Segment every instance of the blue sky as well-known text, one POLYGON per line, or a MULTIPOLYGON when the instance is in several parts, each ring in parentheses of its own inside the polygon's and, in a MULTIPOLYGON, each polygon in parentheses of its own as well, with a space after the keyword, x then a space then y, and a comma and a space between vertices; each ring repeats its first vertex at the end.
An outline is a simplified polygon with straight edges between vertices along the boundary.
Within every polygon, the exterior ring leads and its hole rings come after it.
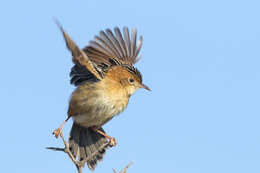
MULTIPOLYGON (((162 172, 185 173, 245 173, 260 173, 260 128, 259 124, 260 84, 260 44, 259 1, 226 1, 222 0, 214 1, 193 0, 175 1, 166 0, 154 1, 113 1, 86 0, 70 1, 26 1, 0 1, 0 33, 1 61, 0 65, 1 83, 0 87, 1 103, 1 145, 0 150, 1 172, 76 172, 76 169, 65 154, 46 150, 47 146, 63 147, 61 140, 56 140, 51 133, 65 119, 70 95, 74 88, 69 83, 69 72, 72 65, 71 56, 66 48, 61 33, 53 21, 55 16, 79 46, 83 47, 102 29, 127 26, 137 28, 144 38, 142 53, 143 57, 136 65, 143 74, 144 83, 151 88, 152 92, 140 90, 132 96, 128 108, 105 126, 107 133, 116 137, 118 145, 108 151, 102 163, 99 164, 95 172, 112 172, 112 168, 119 170, 131 161, 135 162, 127 172, 148 172, 153 173, 162 172)), ((64 127, 64 134, 68 135, 72 121, 64 127)))

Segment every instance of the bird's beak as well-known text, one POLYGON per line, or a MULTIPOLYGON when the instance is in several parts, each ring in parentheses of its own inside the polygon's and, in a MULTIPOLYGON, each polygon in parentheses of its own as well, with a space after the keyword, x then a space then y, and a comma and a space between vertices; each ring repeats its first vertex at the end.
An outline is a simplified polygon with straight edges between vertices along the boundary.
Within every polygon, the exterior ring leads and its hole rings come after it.
POLYGON ((142 83, 140 87, 145 89, 149 91, 151 91, 151 89, 145 85, 143 84, 142 83))

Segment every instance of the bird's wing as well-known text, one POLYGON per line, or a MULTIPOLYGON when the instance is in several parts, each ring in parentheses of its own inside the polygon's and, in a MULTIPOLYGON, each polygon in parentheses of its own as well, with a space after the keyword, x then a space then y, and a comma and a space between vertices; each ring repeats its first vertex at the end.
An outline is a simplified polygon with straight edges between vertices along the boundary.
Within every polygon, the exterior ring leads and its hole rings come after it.
POLYGON ((70 37, 64 30, 61 25, 57 22, 56 22, 62 33, 66 42, 66 44, 67 48, 71 51, 73 58, 74 67, 71 70, 71 75, 70 73, 71 79, 71 83, 77 85, 84 81, 89 80, 94 80, 99 81, 97 80, 102 80, 103 76, 102 75, 102 71, 94 64, 96 63, 92 63, 88 56, 84 51, 80 49, 70 37))
POLYGON ((104 30, 106 31, 100 31, 100 32, 99 36, 95 36, 93 41, 90 41, 88 46, 83 49, 83 51, 87 54, 91 61, 95 63, 98 67, 102 68, 110 67, 114 65, 123 64, 127 64, 132 65, 136 63, 140 58, 142 56, 138 56, 143 42, 142 36, 141 35, 137 41, 137 30, 134 28, 131 33, 131 38, 130 36, 128 28, 126 27, 123 28, 123 32, 121 32, 119 28, 115 27, 113 32, 109 29, 104 30))

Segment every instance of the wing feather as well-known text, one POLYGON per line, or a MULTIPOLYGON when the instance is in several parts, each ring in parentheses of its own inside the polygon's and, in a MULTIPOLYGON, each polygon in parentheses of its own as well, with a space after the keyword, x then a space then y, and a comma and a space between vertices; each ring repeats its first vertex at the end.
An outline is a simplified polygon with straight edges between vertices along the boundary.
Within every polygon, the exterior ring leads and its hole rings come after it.
POLYGON ((123 57, 122 51, 120 45, 114 35, 110 29, 106 29, 106 33, 108 36, 108 37, 112 43, 113 45, 113 46, 119 55, 119 57, 123 57))
POLYGON ((75 64, 75 65, 72 69, 70 74, 72 78, 71 81, 72 84, 73 82, 76 86, 77 81, 80 79, 87 78, 85 79, 93 78, 93 77, 99 80, 102 80, 103 77, 101 73, 97 71, 97 69, 95 66, 88 57, 86 53, 77 46, 76 44, 64 30, 60 24, 56 21, 57 26, 59 27, 62 33, 66 43, 67 48, 71 51, 73 57, 73 61, 75 64))
POLYGON ((120 45, 122 51, 123 57, 127 57, 126 49, 122 35, 119 28, 117 27, 115 27, 114 30, 116 37, 116 38, 118 41, 118 42, 120 45))
POLYGON ((110 49, 104 42, 103 44, 103 39, 102 41, 99 37, 95 37, 95 41, 90 41, 89 43, 91 48, 92 47, 96 49, 101 52, 102 52, 107 56, 112 55, 110 54, 114 54, 113 53, 110 49))
POLYGON ((90 41, 90 45, 84 48, 84 52, 89 56, 90 60, 96 64, 98 66, 102 66, 99 64, 104 64, 109 67, 115 64, 121 63, 122 64, 128 64, 132 65, 138 61, 140 57, 139 54, 142 44, 143 40, 141 35, 137 41, 137 31, 134 27, 131 32, 131 37, 129 31, 128 27, 123 27, 122 31, 122 33, 118 27, 115 27, 113 33, 111 29, 107 29, 104 31, 100 31, 100 35, 94 37, 94 41, 90 41))
POLYGON ((123 28, 124 38, 125 45, 127 52, 127 57, 131 57, 131 47, 130 40, 129 31, 127 27, 125 27, 123 28))
POLYGON ((135 57, 136 55, 136 44, 137 32, 136 28, 134 28, 132 29, 131 42, 131 46, 132 44, 131 51, 131 56, 132 54, 131 58, 135 57))
POLYGON ((119 57, 119 54, 116 49, 113 43, 109 38, 105 32, 104 31, 100 31, 100 35, 101 41, 102 39, 104 43, 109 47, 112 52, 113 52, 114 56, 119 57))
POLYGON ((137 31, 134 27, 131 31, 131 36, 127 27, 123 27, 122 31, 116 26, 113 31, 107 28, 105 31, 100 31, 99 35, 94 37, 94 39, 90 41, 88 46, 81 50, 70 37, 57 22, 56 22, 63 34, 66 44, 67 48, 71 51, 73 58, 74 65, 71 70, 70 77, 71 75, 71 83, 75 85, 79 85, 85 81, 91 81, 95 82, 103 79, 103 73, 108 69, 115 65, 120 65, 125 64, 132 65, 136 63, 141 57, 139 54, 142 46, 143 40, 141 35, 137 40, 137 31))
POLYGON ((143 41, 143 37, 141 35, 140 38, 137 42, 136 49, 136 55, 137 57, 141 49, 143 41))

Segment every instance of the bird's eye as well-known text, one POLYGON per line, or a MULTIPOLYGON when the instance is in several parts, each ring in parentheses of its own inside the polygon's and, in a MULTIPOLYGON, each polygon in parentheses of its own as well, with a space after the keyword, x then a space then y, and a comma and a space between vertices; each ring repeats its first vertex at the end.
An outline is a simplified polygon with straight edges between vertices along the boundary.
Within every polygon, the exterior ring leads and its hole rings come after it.
POLYGON ((129 81, 131 83, 135 82, 134 81, 134 79, 130 78, 129 81))

